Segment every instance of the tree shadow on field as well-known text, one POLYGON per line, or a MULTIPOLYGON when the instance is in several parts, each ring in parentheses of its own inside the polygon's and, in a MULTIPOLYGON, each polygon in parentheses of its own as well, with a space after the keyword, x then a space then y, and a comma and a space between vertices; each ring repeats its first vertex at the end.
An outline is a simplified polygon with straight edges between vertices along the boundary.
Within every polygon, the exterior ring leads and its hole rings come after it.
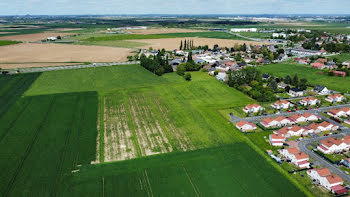
POLYGON ((6 75, 0 75, 0 117, 2 117, 9 109, 23 94, 32 84, 41 74, 42 73, 28 73, 28 74, 6 75))

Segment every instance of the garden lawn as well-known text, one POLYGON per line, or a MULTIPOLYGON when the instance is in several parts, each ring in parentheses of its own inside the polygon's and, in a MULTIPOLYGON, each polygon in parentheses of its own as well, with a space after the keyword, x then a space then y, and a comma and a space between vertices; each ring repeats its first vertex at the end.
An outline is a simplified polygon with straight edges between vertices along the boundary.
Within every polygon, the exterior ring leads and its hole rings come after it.
POLYGON ((327 76, 323 74, 319 74, 320 70, 311 68, 304 65, 298 64, 290 64, 278 63, 280 64, 275 64, 265 65, 257 68, 262 72, 265 73, 271 73, 275 75, 276 76, 285 77, 289 74, 292 78, 296 73, 298 75, 299 79, 302 78, 306 78, 310 84, 315 85, 323 85, 330 89, 338 91, 346 92, 350 92, 350 78, 348 77, 343 77, 327 76))

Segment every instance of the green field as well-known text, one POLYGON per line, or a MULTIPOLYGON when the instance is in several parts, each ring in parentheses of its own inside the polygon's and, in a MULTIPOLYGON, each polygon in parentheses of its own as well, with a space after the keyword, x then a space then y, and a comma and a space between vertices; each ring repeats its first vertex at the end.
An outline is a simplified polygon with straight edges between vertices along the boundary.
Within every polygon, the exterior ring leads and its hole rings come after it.
POLYGON ((294 64, 278 63, 280 64, 275 64, 265 65, 257 68, 262 72, 265 73, 271 73, 275 75, 276 76, 286 77, 288 75, 293 76, 297 74, 299 78, 306 78, 310 84, 315 85, 323 85, 330 89, 338 91, 346 92, 350 92, 350 81, 349 77, 343 77, 327 76, 323 74, 319 74, 320 70, 311 68, 304 65, 298 64, 294 64))
POLYGON ((212 38, 225 39, 246 40, 242 38, 228 33, 222 32, 192 32, 190 33, 177 33, 157 34, 127 34, 113 35, 109 35, 101 36, 101 34, 97 34, 97 36, 92 35, 88 38, 81 40, 84 41, 102 41, 123 40, 144 39, 155 39, 168 38, 189 37, 195 37, 212 38))
MULTIPOLYGON (((116 196, 216 196, 236 195, 245 196, 274 196, 284 194, 291 196, 299 196, 310 195, 309 191, 293 179, 251 142, 218 112, 218 109, 225 109, 237 106, 243 106, 254 101, 242 93, 220 82, 203 72, 193 72, 190 83, 174 73, 158 77, 138 65, 120 66, 54 71, 37 74, 6 76, 13 77, 29 76, 30 81, 11 86, 11 90, 18 90, 14 103, 9 103, 10 109, 4 110, 4 115, 0 117, 0 156, 5 162, 0 163, 1 175, 0 192, 5 196, 116 196), (89 164, 94 160, 99 164, 89 164), (19 84, 28 84, 23 87, 19 84)), ((0 81, 6 79, 1 75, 0 81)))
POLYGON ((261 38, 266 39, 271 38, 272 34, 273 33, 267 33, 251 32, 240 32, 239 34, 246 37, 253 38, 261 38))
POLYGON ((4 40, 0 40, 0 46, 4 46, 9 45, 21 43, 20 41, 14 41, 4 40))
POLYGON ((185 153, 169 154, 111 164, 106 165, 90 166, 81 169, 81 172, 73 174, 70 182, 67 182, 67 188, 61 195, 77 196, 82 195, 82 191, 91 196, 282 196, 305 196, 289 182, 258 154, 245 143, 236 143, 238 144, 216 148, 206 149, 185 153))

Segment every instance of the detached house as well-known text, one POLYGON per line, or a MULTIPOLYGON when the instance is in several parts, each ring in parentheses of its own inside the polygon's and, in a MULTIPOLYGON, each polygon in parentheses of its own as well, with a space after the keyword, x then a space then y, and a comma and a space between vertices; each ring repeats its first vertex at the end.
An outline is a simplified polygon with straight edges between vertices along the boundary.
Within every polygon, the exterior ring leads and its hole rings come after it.
POLYGON ((293 106, 290 102, 285 100, 280 100, 282 101, 277 101, 273 104, 270 106, 276 109, 288 109, 288 108, 293 106))
POLYGON ((268 117, 270 118, 266 118, 260 121, 260 124, 264 126, 265 128, 278 127, 280 126, 280 122, 275 120, 276 119, 272 118, 268 117))
POLYGON ((324 63, 318 62, 313 63, 311 64, 313 68, 322 69, 324 69, 326 67, 324 63))
POLYGON ((340 94, 330 94, 325 100, 332 103, 337 102, 341 102, 345 100, 345 97, 340 94))
POLYGON ((341 139, 333 138, 323 140, 322 139, 317 147, 318 150, 325 154, 338 153, 340 152, 349 150, 350 146, 350 136, 348 135, 341 139))
POLYGON ((285 137, 281 135, 277 134, 270 134, 269 136, 269 140, 272 146, 283 146, 283 144, 285 141, 285 137))
POLYGON ((301 90, 297 88, 292 88, 290 89, 288 94, 293 97, 298 97, 303 96, 304 92, 301 90))
POLYGON ((307 174, 309 177, 311 179, 325 188, 330 191, 339 195, 340 194, 344 194, 348 192, 346 188, 344 187, 343 186, 343 180, 338 175, 332 174, 331 173, 328 169, 329 168, 322 168, 320 169, 311 169, 307 171, 307 174))
POLYGON ((265 109, 258 104, 249 104, 247 105, 243 108, 243 111, 246 113, 256 113, 265 109))
POLYGON ((292 121, 296 123, 300 123, 307 122, 307 119, 303 116, 299 114, 295 114, 291 116, 288 118, 292 121))
POLYGON ((304 98, 300 101, 298 102, 302 105, 305 106, 309 105, 310 106, 318 104, 320 101, 317 99, 313 97, 306 97, 308 98, 304 98))
POLYGON ((239 130, 244 131, 248 131, 255 130, 257 128, 255 124, 244 121, 241 121, 237 123, 236 126, 239 130))
POLYGON ((302 115, 305 119, 307 121, 317 121, 321 119, 320 117, 314 114, 312 114, 308 112, 307 112, 302 115))
POLYGON ((330 93, 330 92, 325 86, 317 85, 314 87, 314 91, 321 95, 326 95, 330 93))
POLYGON ((274 120, 277 121, 279 126, 284 126, 293 124, 293 122, 288 118, 281 116, 278 117, 274 120))
POLYGON ((300 168, 309 168, 310 166, 309 160, 309 156, 302 152, 298 152, 300 151, 296 148, 289 148, 287 149, 280 149, 279 152, 283 157, 291 161, 292 163, 300 168))

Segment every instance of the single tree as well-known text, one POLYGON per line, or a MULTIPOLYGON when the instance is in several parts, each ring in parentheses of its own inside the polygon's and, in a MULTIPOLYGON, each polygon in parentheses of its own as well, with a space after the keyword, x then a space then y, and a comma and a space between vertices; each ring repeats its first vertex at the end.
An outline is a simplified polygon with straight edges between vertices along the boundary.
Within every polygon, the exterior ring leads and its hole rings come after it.
POLYGON ((182 50, 183 46, 183 41, 181 40, 179 49, 182 50))
POLYGON ((292 81, 292 85, 297 86, 298 86, 299 80, 297 74, 295 74, 292 81))

